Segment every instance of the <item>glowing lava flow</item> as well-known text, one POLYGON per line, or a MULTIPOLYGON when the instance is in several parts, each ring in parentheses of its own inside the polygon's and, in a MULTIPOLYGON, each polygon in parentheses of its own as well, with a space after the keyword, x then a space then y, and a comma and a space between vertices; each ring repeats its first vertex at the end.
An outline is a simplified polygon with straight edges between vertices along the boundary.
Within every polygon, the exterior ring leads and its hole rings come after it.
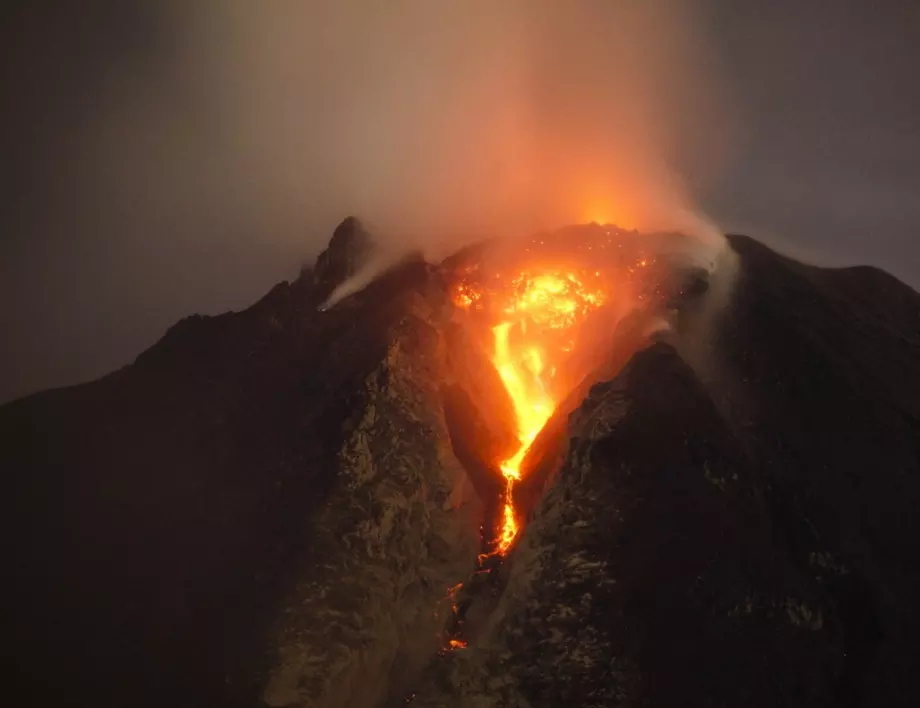
POLYGON ((493 362, 513 404, 519 447, 514 455, 500 463, 499 467, 506 483, 502 520, 495 552, 504 555, 512 545, 519 529, 513 501, 513 486, 521 477, 521 465, 533 442, 553 414, 555 402, 547 390, 545 376, 554 377, 555 367, 547 368, 547 355, 564 355, 571 351, 571 328, 579 322, 588 311, 600 305, 604 298, 601 290, 587 290, 574 274, 544 273, 534 276, 523 272, 512 284, 511 297, 502 314, 513 319, 493 326, 494 348, 493 362), (512 332, 520 336, 516 347, 511 340, 512 332))
POLYGON ((535 347, 525 348, 525 356, 519 360, 513 356, 509 342, 510 322, 505 322, 494 327, 495 346, 494 363, 514 406, 517 423, 517 436, 521 446, 515 454, 500 464, 500 469, 506 481, 506 488, 501 529, 497 543, 497 553, 504 554, 509 549, 517 534, 518 527, 513 504, 513 484, 520 479, 520 465, 534 440, 551 416, 554 408, 554 403, 544 389, 542 381, 543 363, 539 350, 535 347))
POLYGON ((606 277, 594 267, 558 270, 552 267, 521 271, 509 281, 500 272, 484 282, 463 279, 452 286, 452 300, 458 308, 484 313, 491 324, 494 348, 491 358, 513 406, 518 446, 513 455, 500 461, 498 465, 505 482, 502 516, 494 551, 480 557, 503 555, 509 550, 520 530, 513 499, 513 486, 522 476, 521 466, 534 441, 552 416, 556 406, 553 395, 564 395, 556 378, 556 369, 569 363, 578 335, 577 328, 590 310, 600 307, 607 298, 606 277))

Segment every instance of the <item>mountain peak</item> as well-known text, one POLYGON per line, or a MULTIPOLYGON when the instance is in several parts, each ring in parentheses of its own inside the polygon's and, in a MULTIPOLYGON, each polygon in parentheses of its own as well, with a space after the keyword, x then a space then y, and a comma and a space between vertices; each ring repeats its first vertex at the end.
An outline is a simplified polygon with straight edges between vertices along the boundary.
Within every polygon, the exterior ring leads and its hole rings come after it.
POLYGON ((349 215, 335 230, 326 249, 319 254, 312 272, 313 283, 326 295, 348 278, 356 273, 367 262, 375 247, 373 239, 358 218, 349 215))

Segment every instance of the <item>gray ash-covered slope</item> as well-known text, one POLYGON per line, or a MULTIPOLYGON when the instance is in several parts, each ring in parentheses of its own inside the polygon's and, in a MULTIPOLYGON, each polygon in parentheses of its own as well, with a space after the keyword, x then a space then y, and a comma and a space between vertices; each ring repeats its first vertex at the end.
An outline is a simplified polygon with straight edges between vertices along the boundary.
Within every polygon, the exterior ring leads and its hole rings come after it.
POLYGON ((7 579, 3 586, 6 689, 17 705, 358 706, 405 704, 435 706, 920 705, 920 620, 915 602, 920 585, 920 294, 873 269, 820 270, 789 261, 748 238, 730 237, 741 268, 725 308, 711 307, 716 287, 685 304, 672 335, 636 354, 622 372, 598 384, 560 427, 566 435, 552 446, 562 461, 492 585, 499 594, 473 619, 467 649, 438 653, 451 612, 445 589, 470 578, 491 486, 454 460, 443 404, 458 388, 473 392, 460 370, 484 371, 450 351, 450 307, 438 269, 412 259, 326 313, 316 311, 334 286, 360 265, 363 237, 357 222, 347 221, 314 269, 242 313, 183 321, 133 365, 93 384, 40 394, 0 408, 7 579))

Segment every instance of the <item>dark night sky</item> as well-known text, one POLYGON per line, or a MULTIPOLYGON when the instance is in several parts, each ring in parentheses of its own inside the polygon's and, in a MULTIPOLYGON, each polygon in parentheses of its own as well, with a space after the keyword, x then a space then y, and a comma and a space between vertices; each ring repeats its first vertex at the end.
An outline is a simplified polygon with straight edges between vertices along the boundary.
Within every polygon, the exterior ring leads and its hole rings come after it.
MULTIPOLYGON (((186 13, 175 3, 149 1, 72 4, 6 3, 2 12, 2 183, 4 201, 0 221, 0 316, 4 344, 0 358, 0 402, 40 389, 91 379, 129 362, 182 316, 244 308, 280 280, 295 277, 300 263, 316 253, 353 201, 340 174, 313 175, 295 196, 291 187, 300 173, 287 163, 283 143, 272 138, 297 125, 307 132, 324 120, 346 122, 347 116, 326 117, 306 99, 278 118, 276 101, 258 130, 247 131, 248 124, 215 120, 211 97, 224 95, 199 89, 221 54, 188 55, 186 25, 207 26, 207 13, 186 13), (116 139, 103 145, 86 137, 114 134, 116 139)), ((920 286, 920 13, 916 2, 799 2, 710 0, 700 3, 699 22, 740 131, 727 166, 714 176, 690 160, 680 166, 695 198, 723 230, 747 233, 808 260, 828 264, 870 263, 881 266, 915 287, 920 286)), ((240 67, 259 60, 259 47, 274 46, 270 27, 267 43, 248 43, 249 34, 227 34, 227 46, 239 41, 240 67)), ((228 70, 219 92, 234 94, 238 75, 228 70)), ((347 93, 349 76, 336 78, 335 90, 347 93)), ((309 1, 295 15, 309 19, 309 1)), ((343 140, 342 161, 353 159, 343 140)), ((247 103, 258 103, 259 95, 249 92, 247 103)))

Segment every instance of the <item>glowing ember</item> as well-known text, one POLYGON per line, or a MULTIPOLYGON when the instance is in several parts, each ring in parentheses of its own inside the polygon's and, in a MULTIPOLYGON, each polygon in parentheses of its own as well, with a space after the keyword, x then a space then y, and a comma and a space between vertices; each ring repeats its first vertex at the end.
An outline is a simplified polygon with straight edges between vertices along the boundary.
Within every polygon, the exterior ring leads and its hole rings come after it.
POLYGON ((479 300, 481 296, 481 292, 476 288, 472 286, 463 284, 459 284, 454 287, 453 294, 453 300, 455 305, 464 309, 469 307, 475 302, 479 300))
POLYGON ((450 649, 459 649, 467 647, 467 642, 459 639, 450 639, 448 645, 450 649))
POLYGON ((511 282, 514 288, 511 301, 504 311, 510 315, 520 314, 528 316, 535 325, 557 329, 570 328, 585 315, 588 310, 599 305, 603 298, 603 293, 587 290, 580 280, 572 273, 544 273, 533 275, 525 272, 511 282))
POLYGON ((447 598, 451 603, 451 607, 452 613, 456 616, 458 613, 458 607, 456 601, 457 593, 462 589, 463 585, 462 583, 459 583, 449 588, 447 598))

